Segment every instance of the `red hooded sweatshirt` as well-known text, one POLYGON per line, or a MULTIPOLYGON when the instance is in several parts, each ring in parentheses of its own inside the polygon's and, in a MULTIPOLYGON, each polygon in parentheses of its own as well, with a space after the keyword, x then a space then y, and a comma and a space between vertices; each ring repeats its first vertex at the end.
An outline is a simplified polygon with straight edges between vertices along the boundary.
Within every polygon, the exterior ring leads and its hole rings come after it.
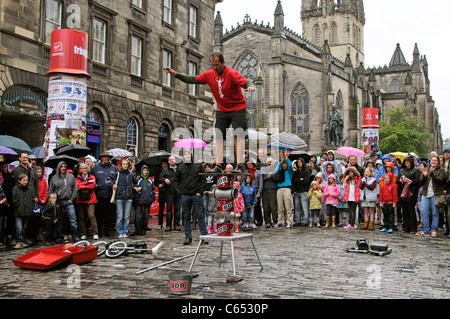
POLYGON ((379 198, 380 204, 396 204, 398 200, 397 189, 396 184, 393 183, 393 178, 394 178, 392 173, 390 173, 386 174, 390 177, 389 184, 382 185, 380 189, 380 193, 379 198))

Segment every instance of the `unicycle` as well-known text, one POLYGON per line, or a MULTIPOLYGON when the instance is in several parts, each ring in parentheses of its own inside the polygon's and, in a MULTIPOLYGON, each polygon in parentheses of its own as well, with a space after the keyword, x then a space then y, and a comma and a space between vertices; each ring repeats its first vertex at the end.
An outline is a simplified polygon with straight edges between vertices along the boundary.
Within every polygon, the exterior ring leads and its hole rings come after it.
POLYGON ((127 246, 127 244, 126 243, 122 241, 118 241, 113 243, 108 246, 105 252, 105 255, 110 258, 115 258, 120 256, 125 253, 127 246))

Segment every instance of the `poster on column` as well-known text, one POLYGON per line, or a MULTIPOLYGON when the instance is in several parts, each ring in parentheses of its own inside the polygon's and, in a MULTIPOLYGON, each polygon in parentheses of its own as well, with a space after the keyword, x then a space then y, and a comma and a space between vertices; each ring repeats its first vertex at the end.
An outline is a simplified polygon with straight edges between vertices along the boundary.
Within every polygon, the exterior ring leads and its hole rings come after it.
POLYGON ((374 143, 378 145, 379 143, 379 129, 377 128, 363 128, 362 131, 362 144, 364 148, 365 153, 369 153, 371 152, 371 148, 370 146, 374 143))
POLYGON ((52 157, 54 148, 63 144, 75 143, 85 145, 86 143, 86 134, 85 130, 86 124, 87 79, 75 75, 65 74, 50 75, 48 96, 47 133, 46 140, 48 138, 46 154, 52 157))

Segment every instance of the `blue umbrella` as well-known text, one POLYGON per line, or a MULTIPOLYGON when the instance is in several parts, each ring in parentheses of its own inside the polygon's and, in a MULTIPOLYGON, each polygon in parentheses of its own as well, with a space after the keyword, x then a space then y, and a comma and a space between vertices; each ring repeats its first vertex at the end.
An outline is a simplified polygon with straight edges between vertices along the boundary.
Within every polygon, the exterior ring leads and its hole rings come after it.
POLYGON ((273 149, 277 149, 281 151, 293 151, 298 149, 290 146, 289 146, 277 143, 278 142, 272 142, 267 145, 267 147, 269 147, 273 149))
POLYGON ((45 156, 45 148, 42 146, 38 146, 40 147, 36 147, 32 149, 33 152, 37 159, 43 159, 45 156))
POLYGON ((21 139, 18 138, 13 136, 5 135, 0 135, 0 144, 1 146, 5 146, 12 149, 18 153, 19 155, 21 152, 25 152, 29 154, 33 154, 33 152, 29 145, 21 139))

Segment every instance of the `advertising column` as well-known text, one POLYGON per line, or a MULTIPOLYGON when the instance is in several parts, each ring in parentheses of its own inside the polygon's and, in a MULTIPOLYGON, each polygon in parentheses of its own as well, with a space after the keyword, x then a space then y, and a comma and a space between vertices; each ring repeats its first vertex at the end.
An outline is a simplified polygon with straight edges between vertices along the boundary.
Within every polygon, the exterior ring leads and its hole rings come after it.
POLYGON ((363 116, 362 127, 362 143, 364 147, 364 151, 366 154, 371 152, 371 145, 374 143, 378 145, 379 143, 379 121, 378 108, 363 108, 362 111, 363 116))
POLYGON ((91 78, 87 72, 87 61, 88 37, 86 33, 80 31, 68 29, 59 29, 53 31, 51 35, 50 68, 47 74, 49 78, 48 90, 47 129, 45 139, 45 159, 54 155, 53 150, 57 147, 64 144, 77 144, 86 145, 86 114, 87 92, 87 80, 91 78))

